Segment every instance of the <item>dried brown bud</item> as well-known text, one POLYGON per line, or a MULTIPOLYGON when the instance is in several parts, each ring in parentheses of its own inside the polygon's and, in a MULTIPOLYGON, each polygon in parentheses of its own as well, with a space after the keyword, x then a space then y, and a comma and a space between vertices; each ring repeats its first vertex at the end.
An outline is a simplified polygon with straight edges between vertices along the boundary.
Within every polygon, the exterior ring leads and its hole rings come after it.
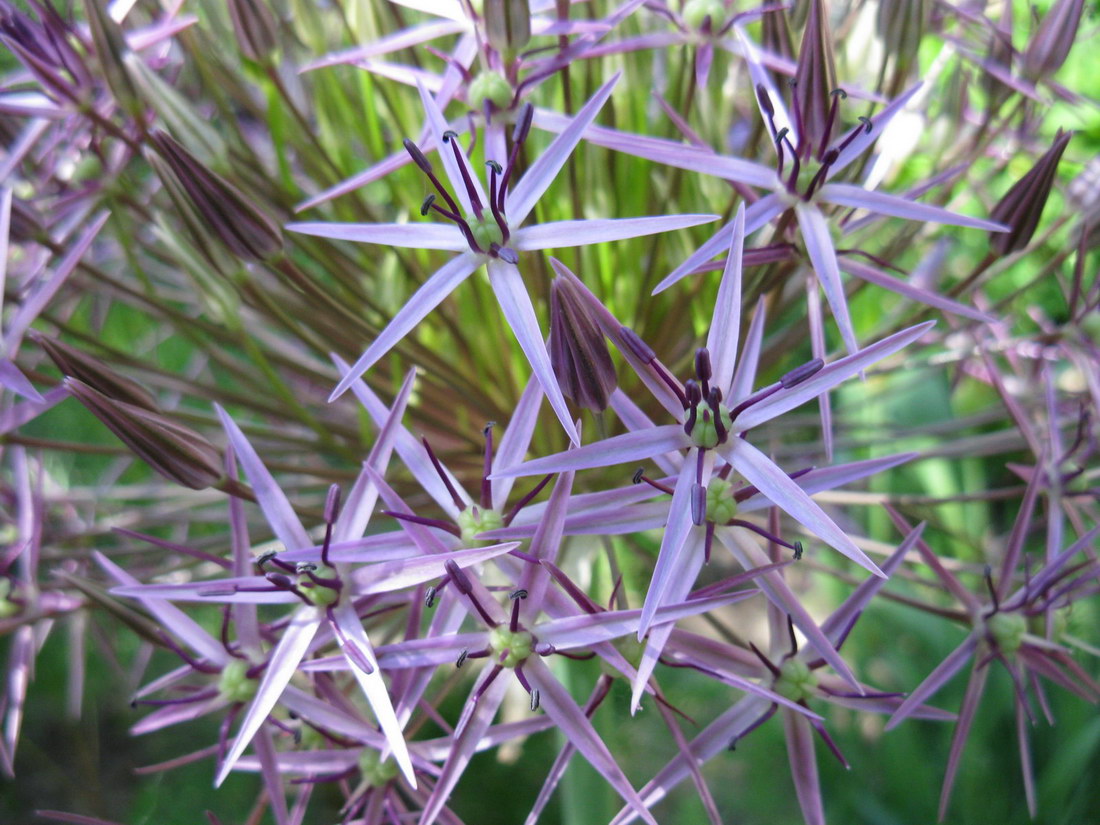
POLYGON ((159 412, 159 408, 153 396, 137 383, 119 374, 104 362, 62 341, 41 334, 32 330, 27 335, 42 347, 64 376, 78 379, 109 398, 127 403, 154 412, 159 412))
POLYGON ((1084 7, 1084 0, 1057 0, 1042 20, 1023 57, 1023 70, 1026 76, 1037 79, 1049 76, 1057 71, 1065 61, 1076 37, 1084 7))
POLYGON ((551 331, 550 354, 552 366, 563 394, 582 407, 598 412, 607 408, 610 396, 617 386, 617 378, 604 336, 582 293, 572 281, 558 276, 551 284, 551 331))
POLYGON ((1006 255, 1026 247, 1034 234, 1052 186, 1060 159, 1071 137, 1071 132, 1059 132, 1053 144, 1027 173, 1011 187, 992 212, 991 219, 1011 227, 1008 232, 993 235, 991 246, 998 254, 1006 255))
POLYGON ((70 393, 74 396, 138 456, 165 477, 191 489, 204 489, 219 482, 223 476, 219 450, 200 434, 171 420, 163 414, 110 398, 75 378, 66 378, 64 384, 70 393))
POLYGON ((156 131, 151 137, 156 148, 204 221, 207 229, 217 236, 235 255, 247 260, 264 260, 282 250, 282 236, 279 226, 235 187, 208 169, 169 135, 156 131))

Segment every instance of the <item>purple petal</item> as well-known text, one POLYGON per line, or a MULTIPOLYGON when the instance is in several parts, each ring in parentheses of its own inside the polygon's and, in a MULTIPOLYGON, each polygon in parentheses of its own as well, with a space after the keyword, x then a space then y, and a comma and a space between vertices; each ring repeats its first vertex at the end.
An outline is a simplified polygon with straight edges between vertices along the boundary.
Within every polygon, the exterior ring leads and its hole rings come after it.
POLYGON ((654 455, 693 446, 680 425, 666 425, 646 430, 624 434, 560 453, 524 463, 502 472, 501 477, 537 475, 607 466, 643 460, 654 455))
POLYGON ((501 309, 543 390, 551 406, 572 442, 579 445, 580 440, 553 370, 535 312, 521 275, 515 266, 499 260, 491 260, 488 266, 490 282, 501 309))
POLYGON ((713 374, 712 383, 728 393, 736 364, 737 348, 739 340, 742 290, 742 255, 745 232, 745 208, 741 202, 734 217, 732 237, 715 305, 706 345, 711 354, 713 374))
POLYGON ((650 825, 658 825, 642 800, 633 788, 610 752, 575 701, 541 660, 531 657, 524 665, 524 672, 532 687, 540 691, 541 706, 555 722, 568 741, 572 743, 595 769, 605 778, 639 816, 650 825))
POLYGON ((757 303, 736 370, 726 396, 728 405, 737 403, 750 395, 754 384, 762 346, 763 330, 766 318, 766 304, 765 297, 761 296, 757 303))
POLYGON ((813 739, 813 728, 805 718, 786 709, 781 709, 791 772, 804 821, 808 825, 825 825, 825 821, 813 739))
POLYGON ((829 183, 821 187, 818 197, 823 201, 848 207, 865 209, 880 214, 912 220, 981 229, 993 232, 1009 231, 1008 227, 986 220, 960 215, 939 207, 909 200, 905 198, 864 188, 858 185, 838 183, 829 183))
POLYGON ((768 398, 748 408, 734 423, 734 428, 739 431, 749 430, 818 396, 865 369, 872 364, 900 350, 918 339, 936 323, 931 321, 903 330, 827 365, 811 377, 787 390, 780 390, 768 398))
POLYGON ((977 639, 972 633, 927 677, 905 700, 887 723, 885 728, 888 732, 913 713, 913 710, 921 705, 955 675, 972 655, 977 647, 977 639))
POLYGON ((258 687, 256 694, 243 719, 234 742, 221 767, 215 781, 215 787, 220 786, 232 770, 235 763, 272 710, 298 667, 320 625, 321 613, 318 608, 302 606, 293 616, 277 645, 271 652, 269 662, 258 687))
MULTIPOLYGON (((658 557, 642 609, 637 635, 639 642, 644 638, 654 620, 657 609, 670 601, 672 597, 669 591, 675 592, 677 582, 682 590, 686 560, 683 555, 688 535, 693 526, 690 499, 696 479, 696 458, 698 447, 690 451, 681 468, 674 491, 658 557)), ((704 466, 703 477, 708 479, 710 467, 704 466)), ((714 461, 710 450, 706 454, 709 462, 714 461)), ((687 583, 688 587, 694 584, 693 580, 687 583)))
MULTIPOLYGON (((829 174, 830 178, 838 174, 866 151, 879 137, 893 118, 908 102, 921 87, 922 83, 918 83, 896 98, 876 115, 871 118, 872 128, 869 132, 862 128, 858 134, 839 155, 837 161, 830 167, 829 174)), ((838 144, 848 137, 849 132, 838 136, 834 143, 838 144)))
POLYGON ((339 397, 375 363, 403 338, 433 309, 440 303, 461 283, 482 264, 481 257, 468 250, 446 264, 431 276, 402 307, 387 326, 372 343, 342 379, 329 397, 330 402, 339 397))
POLYGON ((821 212, 815 205, 800 203, 795 208, 807 253, 820 282, 848 351, 854 353, 858 348, 847 305, 845 293, 836 257, 836 252, 828 226, 821 212))
POLYGON ((417 783, 406 743, 370 642, 355 609, 349 601, 343 601, 334 611, 335 621, 349 642, 356 644, 360 653, 372 667, 370 674, 364 672, 349 656, 350 669, 364 693, 397 763, 408 782, 414 789, 417 783))
POLYGON ((975 661, 954 732, 939 803, 938 822, 944 820, 963 751, 990 669, 975 661))
POLYGON ((903 281, 875 268, 846 256, 841 256, 839 260, 841 268, 848 273, 864 280, 895 292, 911 300, 923 303, 949 313, 985 323, 992 323, 996 320, 991 316, 934 292, 903 281))
MULTIPOLYGON (((522 395, 516 405, 493 458, 492 470, 493 478, 497 478, 496 474, 519 464, 528 450, 538 418, 538 414, 543 396, 540 383, 533 376, 528 382, 522 395)), ((492 484, 492 508, 502 511, 508 499, 516 477, 510 476, 500 478, 492 484)))
POLYGON ((821 509, 809 496, 763 453, 742 439, 734 437, 727 445, 719 448, 721 455, 751 484, 797 521, 836 550, 877 576, 883 575, 879 569, 821 509))
POLYGON ((529 251, 582 246, 591 244, 621 240, 672 231, 711 222, 718 219, 717 215, 697 214, 610 219, 569 220, 535 225, 518 230, 514 235, 516 250, 529 251))
MULTIPOLYGON (((813 469, 794 480, 798 485, 810 495, 844 486, 900 465, 918 457, 919 453, 911 452, 813 469)), ((772 506, 771 502, 761 496, 753 496, 739 504, 738 511, 744 513, 772 506)))
POLYGON ((578 112, 571 124, 558 135, 527 170, 512 192, 507 195, 505 203, 509 224, 513 226, 521 225, 564 165, 585 131, 600 111, 619 79, 621 72, 609 79, 578 112))
POLYGON ((357 596, 396 591, 442 577, 446 572, 445 563, 452 560, 461 569, 486 561, 509 552, 518 546, 520 542, 507 542, 478 548, 458 550, 429 556, 419 556, 407 559, 382 562, 356 569, 352 576, 357 585, 355 592, 357 596))
POLYGON ((257 501, 274 533, 287 549, 298 549, 311 546, 312 542, 285 495, 241 430, 220 405, 215 404, 216 411, 227 434, 245 474, 254 490, 257 501))
POLYGON ((367 224, 320 222, 288 223, 285 228, 290 231, 317 237, 414 249, 432 249, 459 252, 469 249, 468 243, 456 225, 426 222, 391 224, 367 224))

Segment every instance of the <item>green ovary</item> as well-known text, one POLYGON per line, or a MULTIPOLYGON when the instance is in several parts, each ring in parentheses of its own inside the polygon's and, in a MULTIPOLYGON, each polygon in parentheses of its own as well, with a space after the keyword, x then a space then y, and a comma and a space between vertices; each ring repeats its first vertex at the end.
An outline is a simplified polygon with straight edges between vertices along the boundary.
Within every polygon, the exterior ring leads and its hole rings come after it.
POLYGON ((476 506, 469 506, 457 516, 457 523, 461 531, 461 537, 464 542, 474 541, 478 534, 503 527, 503 517, 498 511, 491 509, 483 509, 476 506))
MULTIPOLYGON (((339 591, 333 588, 316 584, 306 573, 300 573, 297 578, 297 582, 299 589, 311 603, 319 607, 327 607, 336 603, 339 598, 339 591)), ((324 579, 333 579, 337 578, 336 571, 329 567, 323 566, 317 566, 312 572, 314 576, 324 579)))
POLYGON ((0 578, 0 619, 5 619, 17 615, 21 610, 21 605, 9 598, 12 594, 13 589, 11 580, 4 578, 0 578))
POLYGON ((469 221, 472 235, 482 251, 488 252, 492 244, 503 245, 503 237, 500 228, 491 215, 487 215, 480 220, 474 219, 469 221))
POLYGON ((776 693, 785 698, 795 702, 809 700, 818 684, 817 678, 807 664, 797 659, 789 659, 780 666, 780 674, 776 679, 773 688, 776 693))
POLYGON ((688 27, 692 29, 700 29, 708 16, 711 20, 711 31, 715 32, 721 30, 727 21, 727 12, 723 3, 718 0, 689 0, 683 7, 682 16, 688 27))
POLYGON ((506 109, 511 102, 513 95, 513 89, 506 79, 499 73, 491 71, 484 71, 472 80, 468 88, 467 97, 470 107, 478 110, 482 109, 485 101, 489 101, 499 109, 506 109))
POLYGON ((249 663, 243 660, 231 659, 223 668, 219 680, 218 689, 220 698, 231 703, 244 703, 250 701, 255 694, 257 686, 256 680, 248 676, 249 663))
POLYGON ((1002 653, 1010 655, 1018 651, 1022 645, 1024 636, 1027 631, 1027 622, 1024 616, 1018 613, 996 613, 986 621, 988 632, 1002 653))
POLYGON ((392 780, 397 775, 397 766, 392 759, 381 760, 377 751, 365 750, 359 759, 359 768, 365 782, 372 787, 382 787, 392 780))
POLYGON ((489 634, 489 646, 493 654, 493 661, 503 667, 514 668, 524 662, 533 652, 534 638, 530 632, 523 630, 512 631, 506 626, 495 627, 489 634))
MULTIPOLYGON (((696 446, 705 449, 714 449, 720 442, 709 408, 699 406, 696 422, 692 429, 690 437, 696 446)), ((732 421, 728 409, 723 405, 719 405, 719 413, 727 431, 732 427, 732 421)))
POLYGON ((733 496, 733 483, 723 479, 713 479, 707 489, 707 520, 719 524, 726 524, 736 517, 738 506, 733 496))

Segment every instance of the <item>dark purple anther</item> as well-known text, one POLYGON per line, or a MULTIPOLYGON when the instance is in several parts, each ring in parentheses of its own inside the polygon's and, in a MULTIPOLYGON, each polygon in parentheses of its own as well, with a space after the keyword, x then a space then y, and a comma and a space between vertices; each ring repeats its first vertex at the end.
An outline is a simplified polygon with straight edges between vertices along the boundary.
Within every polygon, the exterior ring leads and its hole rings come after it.
POLYGON ((710 356, 708 349, 704 347, 697 349, 695 356, 695 372, 700 384, 701 390, 701 397, 708 397, 709 393, 709 381, 712 375, 712 368, 710 356))
POLYGON ((445 568, 450 578, 461 593, 469 596, 472 592, 472 585, 469 579, 461 568, 452 560, 445 561, 445 568))
POLYGON ((338 484, 333 483, 329 489, 326 498, 323 517, 326 524, 331 524, 335 522, 338 517, 340 511, 341 497, 341 490, 338 484))
POLYGON ((694 483, 691 489, 690 501, 692 521, 694 525, 699 526, 703 525, 706 521, 707 501, 707 490, 702 484, 694 483))
POLYGON ((433 175, 434 171, 430 162, 416 144, 411 140, 405 137, 403 144, 406 150, 418 167, 424 172, 429 175, 433 175))
POLYGON ((779 382, 782 388, 787 389, 797 386, 810 378, 822 369, 824 365, 824 361, 820 358, 816 358, 792 370, 781 377, 779 382))

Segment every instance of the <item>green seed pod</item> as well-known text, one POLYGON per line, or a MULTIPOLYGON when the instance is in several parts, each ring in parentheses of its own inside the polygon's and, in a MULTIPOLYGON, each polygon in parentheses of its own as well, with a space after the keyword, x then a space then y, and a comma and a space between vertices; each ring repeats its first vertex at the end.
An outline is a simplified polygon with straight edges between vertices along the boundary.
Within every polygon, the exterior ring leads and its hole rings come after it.
POLYGON ((501 54, 512 54, 523 48, 528 42, 531 36, 530 21, 530 11, 528 0, 483 0, 483 14, 490 44, 501 54))

